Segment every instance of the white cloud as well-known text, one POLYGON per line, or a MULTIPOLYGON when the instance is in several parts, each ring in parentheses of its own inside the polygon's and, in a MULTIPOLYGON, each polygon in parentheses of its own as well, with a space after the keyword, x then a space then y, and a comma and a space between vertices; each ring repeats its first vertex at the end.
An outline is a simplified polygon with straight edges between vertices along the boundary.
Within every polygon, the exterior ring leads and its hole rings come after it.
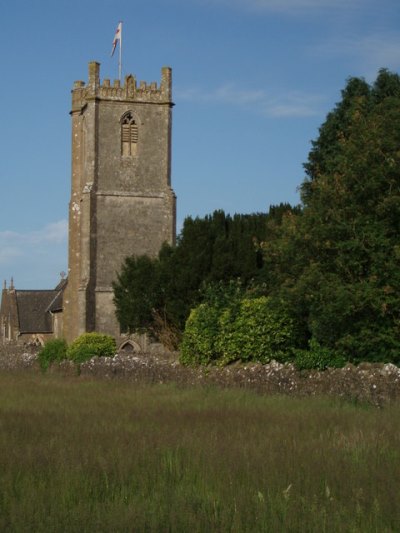
POLYGON ((39 248, 41 249, 62 244, 67 242, 68 230, 68 225, 66 220, 62 220, 49 224, 39 230, 22 233, 8 230, 0 232, 0 264, 10 264, 19 259, 28 257, 35 253, 35 249, 39 248))
POLYGON ((244 89, 236 87, 234 83, 228 83, 207 92, 198 88, 192 88, 176 91, 176 98, 187 101, 217 103, 243 107, 255 113, 274 118, 280 117, 284 118, 313 116, 319 113, 318 105, 322 100, 322 96, 298 93, 283 93, 278 96, 270 94, 261 89, 244 89))
MULTIPOLYGON (((334 10, 348 10, 353 8, 364 7, 371 4, 371 0, 206 0, 207 4, 225 5, 233 8, 237 8, 249 11, 264 12, 283 12, 289 14, 299 14, 303 12, 308 13, 311 11, 320 11, 329 9, 334 10)), ((204 0, 197 1, 203 3, 204 0)))
POLYGON ((41 230, 32 233, 27 235, 28 239, 33 243, 59 243, 66 242, 68 235, 68 225, 67 220, 61 220, 56 222, 51 223, 46 226, 41 230))
POLYGON ((226 104, 231 104, 242 105, 256 103, 265 100, 265 92, 262 90, 245 90, 236 88, 233 83, 227 83, 208 92, 200 88, 188 88, 181 90, 179 89, 174 92, 177 99, 190 101, 213 102, 218 102, 226 104))
POLYGON ((320 43, 317 48, 311 49, 312 55, 325 58, 343 56, 350 60, 353 59, 367 78, 375 78, 377 71, 381 68, 398 69, 400 66, 400 34, 376 34, 366 36, 335 39, 325 43, 320 43))
POLYGON ((224 103, 228 103, 238 105, 246 105, 257 104, 265 99, 265 92, 262 90, 247 90, 239 89, 235 88, 234 84, 226 84, 216 89, 214 93, 214 100, 220 101, 224 103))
MULTIPOLYGON (((7 245, 5 246, 0 244, 0 263, 1 265, 5 264, 9 264, 11 263, 19 257, 23 256, 23 252, 19 249, 16 247, 11 246, 7 245)), ((2 243, 2 239, 0 235, 0 243, 2 243)))

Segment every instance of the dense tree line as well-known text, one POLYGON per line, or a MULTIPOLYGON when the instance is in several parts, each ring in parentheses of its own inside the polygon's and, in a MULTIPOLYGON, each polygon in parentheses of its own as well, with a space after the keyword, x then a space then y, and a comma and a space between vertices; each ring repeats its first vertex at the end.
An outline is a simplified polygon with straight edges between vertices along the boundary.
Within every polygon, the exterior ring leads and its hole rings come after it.
MULTIPOLYGON (((127 259, 114 288, 118 317, 123 328, 130 331, 144 329, 158 333, 161 324, 172 326, 181 333, 191 310, 202 304, 189 321, 191 339, 199 339, 195 328, 204 329, 208 316, 215 312, 219 326, 212 331, 221 339, 221 330, 233 333, 232 324, 239 324, 243 331, 250 326, 244 326, 238 314, 242 308, 250 325, 249 309, 277 325, 281 315, 290 326, 291 351, 304 360, 304 353, 313 354, 318 361, 368 360, 400 362, 400 80, 397 74, 382 69, 372 86, 360 78, 349 78, 340 100, 320 128, 305 165, 306 177, 301 185, 301 206, 293 208, 287 204, 271 207, 268 214, 228 216, 220 210, 205 218, 186 219, 176 248, 165 246, 156 260, 143 257, 127 259), (221 298, 221 283, 228 286, 226 294, 230 295, 229 280, 240 280, 242 297, 221 298), (210 287, 218 297, 210 300, 210 287), (248 303, 249 298, 259 299, 254 304, 248 303)), ((219 345, 216 337, 210 340, 213 346, 219 345)), ((254 331, 262 331, 253 321, 254 331)))
POLYGON ((218 282, 240 279, 245 288, 258 279, 264 263, 262 250, 260 245, 266 238, 268 218, 281 219, 286 209, 291 209, 287 203, 271 209, 270 215, 260 213, 230 216, 221 211, 215 211, 212 215, 194 218, 186 217, 175 247, 164 245, 157 258, 144 257, 127 257, 114 285, 115 300, 118 319, 123 330, 131 332, 136 331, 149 331, 158 337, 163 329, 175 331, 178 340, 191 309, 199 303, 207 286, 218 282))
POLYGON ((280 226, 275 229, 275 237, 264 243, 264 257, 266 277, 269 292, 282 300, 290 309, 302 332, 303 341, 310 339, 322 346, 343 354, 349 360, 391 360, 400 363, 400 232, 400 80, 398 75, 381 70, 373 86, 358 78, 350 79, 342 93, 342 98, 321 127, 318 139, 314 141, 306 166, 307 177, 301 186, 302 212, 296 216, 285 216, 280 226))

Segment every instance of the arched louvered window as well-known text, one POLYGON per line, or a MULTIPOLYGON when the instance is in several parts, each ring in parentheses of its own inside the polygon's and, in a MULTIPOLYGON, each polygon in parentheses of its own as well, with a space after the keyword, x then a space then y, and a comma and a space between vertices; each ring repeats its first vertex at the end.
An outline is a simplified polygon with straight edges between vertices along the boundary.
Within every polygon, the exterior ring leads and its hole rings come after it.
POLYGON ((123 116, 121 123, 121 151, 123 156, 132 156, 136 155, 137 150, 138 134, 138 128, 133 116, 131 112, 129 112, 123 116))

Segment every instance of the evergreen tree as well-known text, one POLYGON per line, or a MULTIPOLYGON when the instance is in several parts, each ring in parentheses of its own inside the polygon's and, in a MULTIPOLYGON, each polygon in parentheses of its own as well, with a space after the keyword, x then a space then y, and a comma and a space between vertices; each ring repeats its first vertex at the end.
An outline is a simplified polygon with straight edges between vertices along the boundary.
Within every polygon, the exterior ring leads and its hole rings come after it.
POLYGON ((172 326, 182 331, 191 308, 195 307, 202 299, 202 289, 208 284, 221 281, 227 283, 233 279, 240 279, 246 284, 258 275, 263 263, 263 258, 259 244, 265 237, 267 214, 238 215, 230 216, 221 210, 202 218, 186 218, 175 247, 164 245, 157 260, 146 258, 127 258, 114 286, 117 316, 122 328, 131 331, 145 329, 155 331, 154 316, 162 316, 172 326))
POLYGON ((302 215, 285 217, 274 238, 264 246, 266 268, 273 272, 268 280, 270 291, 283 297, 303 328, 303 338, 312 337, 321 345, 341 351, 352 360, 366 359, 400 361, 400 244, 399 240, 400 210, 400 82, 399 76, 382 69, 373 87, 369 87, 363 80, 351 79, 343 93, 343 98, 321 127, 319 138, 314 142, 306 168, 308 176, 301 187, 303 206, 302 215))
POLYGON ((126 332, 143 331, 152 327, 153 321, 154 311, 160 307, 160 303, 162 299, 159 280, 160 275, 159 270, 159 262, 146 256, 128 257, 125 261, 115 283, 113 284, 114 294, 114 301, 116 308, 116 314, 122 331, 126 332))

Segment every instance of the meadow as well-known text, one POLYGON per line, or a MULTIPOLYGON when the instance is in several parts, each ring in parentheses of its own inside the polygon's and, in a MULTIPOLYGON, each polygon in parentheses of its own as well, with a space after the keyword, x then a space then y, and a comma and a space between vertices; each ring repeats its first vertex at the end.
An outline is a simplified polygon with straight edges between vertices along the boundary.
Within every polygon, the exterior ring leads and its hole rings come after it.
POLYGON ((385 532, 400 531, 400 404, 394 404, 381 408, 324 398, 292 398, 281 396, 264 396, 248 391, 211 388, 179 388, 173 385, 134 385, 127 382, 107 381, 21 372, 0 374, 0 530, 10 532, 165 532, 281 532, 385 532))

